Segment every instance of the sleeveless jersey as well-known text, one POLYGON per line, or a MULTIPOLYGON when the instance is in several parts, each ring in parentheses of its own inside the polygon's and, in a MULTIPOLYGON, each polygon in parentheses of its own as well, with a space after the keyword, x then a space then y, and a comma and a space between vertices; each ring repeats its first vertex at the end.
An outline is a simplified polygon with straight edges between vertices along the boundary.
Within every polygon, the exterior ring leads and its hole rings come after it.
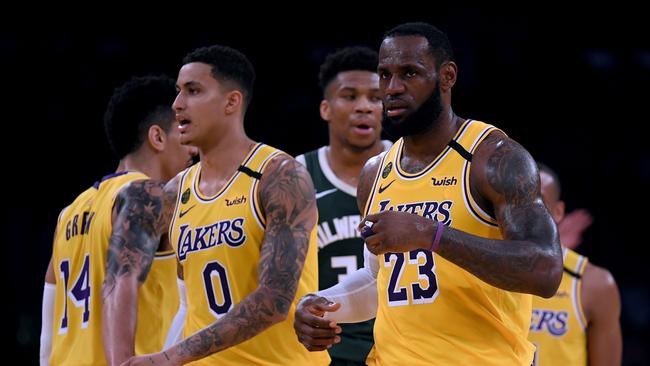
MULTIPOLYGON (((526 339, 530 322, 531 295, 506 291, 489 285, 453 263, 430 251, 420 250, 411 252, 389 253, 379 256, 378 291, 378 311, 375 324, 375 346, 368 358, 369 365, 531 365, 534 347, 526 339)), ((471 155, 482 140, 497 128, 478 121, 466 120, 449 145, 424 170, 413 174, 405 172, 400 165, 404 142, 401 138, 382 158, 366 207, 366 213, 396 210, 413 213, 480 237, 503 239, 496 221, 478 206, 469 192, 469 178, 471 155)))
POLYGON ((529 340, 535 344, 536 348, 534 365, 587 365, 587 339, 585 329, 587 322, 584 315, 581 300, 581 277, 588 262, 587 258, 567 248, 563 248, 564 252, 564 271, 561 283, 555 295, 548 299, 534 296, 532 318, 530 327, 529 340))
MULTIPOLYGON (((55 236, 53 252, 53 263, 56 279, 56 295, 54 311, 52 347, 50 365, 105 365, 106 361, 103 346, 101 329, 102 309, 101 289, 104 282, 107 254, 112 228, 112 211, 115 198, 121 189, 133 181, 147 179, 146 175, 134 172, 120 172, 107 176, 82 193, 60 215, 55 236)), ((146 280, 139 290, 138 319, 135 338, 136 342, 135 349, 138 354, 161 351, 168 328, 178 308, 179 298, 176 282, 176 271, 175 260, 166 253, 158 253, 146 280)))
MULTIPOLYGON (((332 170, 326 157, 327 145, 318 149, 295 158, 305 165, 310 174, 315 186, 319 216, 318 225, 318 241, 319 289, 325 289, 334 286, 349 274, 362 267, 364 262, 363 253, 364 243, 359 234, 357 227, 361 219, 356 199, 356 188, 340 180, 332 170)), ((345 324, 340 324, 342 329, 341 342, 332 346, 328 351, 332 358, 363 362, 373 346, 373 339, 372 335, 374 320, 364 322, 345 324)), ((383 141, 386 149, 390 147, 390 141, 383 141)))
MULTIPOLYGON (((211 197, 207 197, 199 191, 200 162, 186 170, 181 177, 175 214, 170 229, 170 237, 183 271, 187 294, 188 308, 183 336, 187 337, 215 322, 258 287, 258 268, 260 253, 265 231, 265 219, 260 209, 257 189, 261 175, 270 160, 283 152, 269 146, 257 143, 240 167, 220 191, 211 197)), ((318 277, 316 231, 314 227, 311 234, 310 246, 296 295, 286 320, 273 326, 249 340, 195 362, 191 365, 211 365, 215 364, 242 365, 323 365, 330 363, 326 352, 309 352, 298 342, 293 328, 294 310, 299 299, 306 294, 317 290, 318 277)))

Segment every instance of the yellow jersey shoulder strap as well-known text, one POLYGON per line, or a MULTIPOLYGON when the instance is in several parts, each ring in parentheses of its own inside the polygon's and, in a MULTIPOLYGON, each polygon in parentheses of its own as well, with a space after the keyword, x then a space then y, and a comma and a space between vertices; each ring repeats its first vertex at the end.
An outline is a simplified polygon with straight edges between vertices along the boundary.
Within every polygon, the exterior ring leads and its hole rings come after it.
POLYGON ((269 161, 282 154, 289 155, 282 151, 273 147, 260 143, 259 143, 254 148, 250 156, 243 164, 238 167, 238 171, 239 171, 257 180, 261 179, 263 172, 269 161))
POLYGON ((588 258, 579 254, 572 250, 567 248, 563 248, 564 252, 564 272, 577 279, 581 279, 585 268, 588 262, 588 258))
POLYGON ((469 119, 464 122, 456 136, 448 145, 457 152, 465 161, 462 165, 463 175, 463 191, 468 208, 480 222, 492 227, 499 226, 496 218, 491 214, 485 211, 476 201, 472 195, 469 182, 472 158, 479 144, 493 131, 502 131, 489 124, 479 121, 469 119))
POLYGON ((587 322, 581 301, 581 296, 582 286, 581 279, 589 259, 567 248, 563 248, 564 260, 564 272, 571 277, 571 287, 573 299, 572 299, 574 311, 580 326, 583 331, 586 329, 587 322))
POLYGON ((131 171, 122 171, 114 173, 105 176, 100 180, 94 183, 91 189, 98 191, 111 192, 111 199, 114 200, 123 187, 131 183, 132 181, 149 179, 149 177, 141 172, 131 171))
POLYGON ((493 131, 502 131, 494 126, 483 122, 470 119, 467 119, 461 126, 456 136, 447 144, 465 159, 469 162, 471 162, 474 153, 479 144, 493 131))

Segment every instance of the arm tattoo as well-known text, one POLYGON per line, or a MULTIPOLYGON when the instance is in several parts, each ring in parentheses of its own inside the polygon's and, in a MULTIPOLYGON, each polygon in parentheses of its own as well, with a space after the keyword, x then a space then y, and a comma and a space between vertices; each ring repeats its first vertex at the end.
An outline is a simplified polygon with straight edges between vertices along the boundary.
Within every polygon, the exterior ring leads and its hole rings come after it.
POLYGON ((532 237, 544 236, 549 239, 552 235, 544 231, 530 230, 536 227, 536 221, 545 211, 540 191, 539 174, 530 155, 518 144, 511 140, 500 144, 488 160, 486 168, 487 181, 492 189, 503 197, 504 204, 496 212, 505 237, 511 239, 519 240, 532 237))
POLYGON ((177 176, 165 184, 163 196, 164 200, 161 223, 161 231, 162 235, 167 234, 170 229, 170 225, 174 214, 178 197, 178 193, 180 182, 180 176, 177 176))
POLYGON ((179 346, 179 355, 197 359, 240 343, 253 337, 274 324, 284 320, 295 297, 309 245, 310 235, 316 223, 317 215, 313 184, 309 175, 303 166, 287 156, 280 156, 272 161, 267 168, 260 183, 259 190, 260 201, 263 207, 267 224, 258 267, 259 283, 258 288, 235 306, 219 320, 185 340, 179 346))
POLYGON ((491 134, 483 143, 490 144, 494 147, 485 164, 485 179, 488 186, 481 190, 496 192, 495 197, 491 199, 497 219, 505 240, 494 240, 478 237, 456 230, 449 230, 445 240, 447 245, 442 246, 438 253, 469 271, 486 282, 506 290, 538 294, 554 293, 553 285, 557 278, 558 285, 561 274, 561 254, 556 227, 541 198, 538 172, 533 159, 524 148, 515 142, 497 134, 491 134))
POLYGON ((309 245, 310 235, 316 223, 316 208, 313 184, 307 171, 299 164, 292 160, 279 161, 280 167, 267 178, 269 183, 261 187, 260 196, 264 206, 267 223, 267 228, 264 241, 260 255, 259 272, 260 285, 269 288, 277 295, 276 306, 279 312, 286 314, 294 298, 309 245))
POLYGON ((140 283, 145 280, 149 271, 162 234, 165 228, 165 200, 162 182, 150 180, 134 181, 120 191, 114 204, 113 213, 113 229, 109 244, 107 257, 106 274, 103 291, 103 298, 107 297, 113 290, 119 277, 124 276, 135 275, 140 283))
POLYGON ((539 185, 539 177, 536 169, 534 168, 532 159, 524 149, 518 144, 513 141, 505 141, 501 143, 497 142, 498 146, 494 152, 489 158, 486 167, 486 171, 487 179, 492 189, 504 196, 505 201, 511 206, 521 208, 530 207, 535 199, 539 197, 540 190, 539 185))

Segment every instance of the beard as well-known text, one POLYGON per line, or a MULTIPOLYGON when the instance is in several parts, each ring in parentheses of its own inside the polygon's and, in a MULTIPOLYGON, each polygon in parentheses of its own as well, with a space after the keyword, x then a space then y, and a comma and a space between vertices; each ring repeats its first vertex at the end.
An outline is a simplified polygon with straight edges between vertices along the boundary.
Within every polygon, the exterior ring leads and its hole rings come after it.
POLYGON ((442 112, 441 92, 438 84, 430 97, 411 114, 405 117, 400 117, 394 118, 387 116, 385 108, 383 112, 382 128, 389 136, 396 139, 401 137, 415 135, 423 133, 432 128, 442 112))

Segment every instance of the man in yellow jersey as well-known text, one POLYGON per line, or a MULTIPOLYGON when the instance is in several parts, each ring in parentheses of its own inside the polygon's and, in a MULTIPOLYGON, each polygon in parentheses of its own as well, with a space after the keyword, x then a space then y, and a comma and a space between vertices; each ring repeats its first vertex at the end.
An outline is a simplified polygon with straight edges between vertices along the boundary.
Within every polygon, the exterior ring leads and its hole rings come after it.
POLYGON ((318 276, 316 223, 317 213, 313 183, 305 167, 278 149, 250 140, 243 127, 245 113, 251 101, 255 72, 247 57, 237 50, 225 46, 215 45, 210 47, 196 49, 185 57, 177 79, 178 95, 173 105, 180 125, 182 142, 198 147, 201 161, 170 182, 166 189, 176 195, 176 205, 170 227, 170 238, 178 259, 186 293, 186 316, 181 341, 159 353, 131 359, 130 365, 177 365, 193 361, 193 365, 324 365, 329 363, 327 352, 309 353, 296 339, 291 330, 295 305, 303 295, 317 290, 318 276))
MULTIPOLYGON (((567 248, 563 248, 564 254, 564 272, 560 286, 554 296, 548 299, 533 296, 533 310, 529 338, 536 346, 534 365, 620 365, 622 354, 622 338, 619 320, 621 307, 619 294, 616 283, 608 270, 591 264, 586 258, 567 248)), ((556 222, 560 222, 564 217, 565 205, 561 198, 560 180, 555 172, 543 164, 538 164, 541 181, 541 190, 544 202, 556 222)))
POLYGON ((555 293, 562 275, 562 260, 556 227, 541 198, 538 172, 534 161, 526 150, 495 127, 482 122, 455 116, 451 106, 451 91, 456 81, 457 70, 447 36, 436 28, 426 23, 406 23, 387 32, 380 47, 378 69, 384 112, 384 130, 399 139, 389 151, 369 160, 362 171, 357 193, 359 207, 366 216, 361 226, 367 249, 364 269, 372 280, 350 284, 344 280, 336 286, 302 299, 296 314, 296 332, 302 343, 311 350, 323 349, 339 340, 337 322, 360 321, 376 315, 374 331, 375 345, 367 360, 370 365, 531 365, 534 348, 527 338, 533 294, 548 297, 555 293))
POLYGON ((53 254, 46 274, 43 305, 43 324, 41 340, 41 364, 64 365, 94 365, 119 364, 135 353, 146 353, 161 349, 166 330, 170 325, 178 305, 178 294, 175 283, 176 267, 170 244, 158 245, 165 228, 160 225, 163 204, 162 189, 165 182, 192 163, 192 150, 180 144, 180 134, 171 105, 175 96, 174 82, 170 77, 136 77, 115 90, 107 109, 104 120, 108 140, 119 161, 116 172, 103 178, 81 194, 60 213, 54 239, 53 254))

